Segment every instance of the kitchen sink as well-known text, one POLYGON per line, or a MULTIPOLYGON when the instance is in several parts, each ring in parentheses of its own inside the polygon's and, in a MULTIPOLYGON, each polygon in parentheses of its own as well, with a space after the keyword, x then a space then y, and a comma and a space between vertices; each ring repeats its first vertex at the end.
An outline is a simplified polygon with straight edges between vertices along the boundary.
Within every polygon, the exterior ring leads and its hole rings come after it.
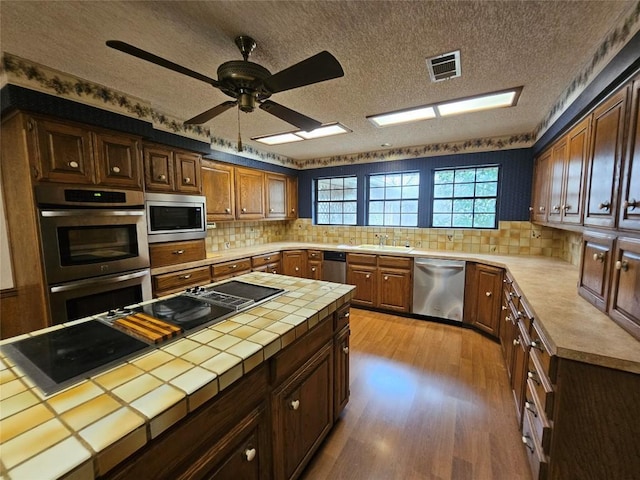
POLYGON ((412 247, 400 246, 393 246, 387 245, 381 246, 377 244, 362 244, 355 247, 357 248, 370 250, 385 251, 405 252, 407 253, 412 251, 412 247))

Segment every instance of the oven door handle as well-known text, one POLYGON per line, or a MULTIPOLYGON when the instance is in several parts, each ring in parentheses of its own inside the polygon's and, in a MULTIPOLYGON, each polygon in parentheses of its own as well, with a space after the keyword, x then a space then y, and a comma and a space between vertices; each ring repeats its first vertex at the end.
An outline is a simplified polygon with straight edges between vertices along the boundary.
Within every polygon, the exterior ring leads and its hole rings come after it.
POLYGON ((149 269, 139 271, 121 275, 114 275, 80 280, 66 283, 63 285, 59 285, 50 287, 50 293, 56 293, 73 290, 97 284, 105 285, 108 284, 112 284, 149 275, 149 269))
POLYGON ((105 216, 109 217, 116 216, 144 216, 144 210, 104 210, 82 209, 77 210, 41 210, 41 217, 72 217, 95 216, 105 216))

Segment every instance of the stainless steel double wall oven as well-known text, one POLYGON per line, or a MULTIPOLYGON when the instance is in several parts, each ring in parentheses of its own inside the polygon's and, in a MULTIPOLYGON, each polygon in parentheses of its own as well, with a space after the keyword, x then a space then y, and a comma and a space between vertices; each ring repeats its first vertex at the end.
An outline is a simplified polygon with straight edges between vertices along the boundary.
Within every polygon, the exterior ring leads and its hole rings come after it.
POLYGON ((52 322, 57 324, 152 298, 143 192, 135 191, 86 187, 71 185, 38 185, 35 190, 38 209, 41 238, 41 247, 44 260, 52 322))

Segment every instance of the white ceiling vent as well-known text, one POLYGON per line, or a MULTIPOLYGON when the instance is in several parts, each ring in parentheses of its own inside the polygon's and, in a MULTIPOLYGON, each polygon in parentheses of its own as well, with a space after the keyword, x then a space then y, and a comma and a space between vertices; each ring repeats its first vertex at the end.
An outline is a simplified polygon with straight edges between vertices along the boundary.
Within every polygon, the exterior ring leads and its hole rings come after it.
POLYGON ((427 58, 426 61, 430 77, 432 82, 437 82, 461 76, 460 57, 460 50, 456 50, 456 51, 439 55, 431 58, 427 58))

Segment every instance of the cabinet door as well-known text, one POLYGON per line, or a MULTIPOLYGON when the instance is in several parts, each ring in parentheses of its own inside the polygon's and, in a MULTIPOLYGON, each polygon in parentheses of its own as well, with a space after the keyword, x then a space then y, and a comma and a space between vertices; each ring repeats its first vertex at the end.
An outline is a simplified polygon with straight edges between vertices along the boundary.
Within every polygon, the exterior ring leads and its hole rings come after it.
POLYGON ((563 200, 565 172, 567 153, 567 142, 565 137, 552 146, 551 157, 549 199, 550 206, 547 218, 549 222, 561 222, 562 218, 563 200))
POLYGON ((583 235, 583 243, 578 293, 602 311, 606 311, 608 301, 610 269, 613 252, 614 237, 596 233, 590 233, 588 232, 583 235))
POLYGON ((349 343, 350 331, 348 325, 337 334, 334 343, 334 419, 338 417, 345 407, 349 400, 350 391, 349 386, 349 343))
POLYGON ((378 272, 379 297, 377 306, 389 310, 404 312, 410 312, 411 308, 412 292, 412 279, 411 272, 408 271, 380 268, 378 272))
POLYGON ((283 252, 283 274, 303 278, 307 275, 307 269, 306 252, 301 250, 295 250, 291 251, 287 251, 283 252))
POLYGON ((94 138, 96 167, 98 184, 120 187, 142 188, 141 167, 139 148, 139 143, 137 138, 103 133, 95 133, 94 138))
POLYGON ((347 272, 347 284, 356 285, 355 294, 351 302, 354 304, 373 307, 375 304, 377 285, 376 267, 363 266, 359 265, 348 265, 347 272))
POLYGON ((633 83, 632 90, 632 103, 631 118, 629 128, 629 138, 624 167, 624 175, 623 186, 621 192, 621 200, 619 220, 619 228, 626 229, 640 230, 640 76, 638 76, 633 83))
POLYGON ((167 149, 156 147, 144 147, 143 153, 145 178, 145 186, 147 190, 158 191, 175 191, 175 185, 173 152, 167 149))
POLYGON ((201 185, 201 156, 198 154, 187 152, 176 152, 174 155, 175 160, 176 178, 176 190, 185 193, 200 194, 202 190, 201 185))
POLYGON ((234 176, 234 168, 230 165, 221 164, 203 160, 201 170, 203 195, 204 194, 206 198, 207 220, 212 221, 235 220, 234 176))
POLYGON ((311 261, 311 259, 308 263, 307 278, 318 280, 322 280, 322 261, 311 261))
POLYGON ((94 181, 92 142, 91 135, 89 131, 77 126, 40 119, 33 119, 28 122, 29 127, 34 130, 38 149, 37 156, 39 161, 35 168, 35 180, 46 181, 82 184, 90 184, 94 181))
POLYGON ((582 216, 583 208, 584 176, 588 155, 588 145, 590 130, 590 116, 572 129, 567 136, 567 155, 565 173, 565 187, 562 204, 562 219, 563 223, 569 223, 580 224, 583 220, 582 216))
POLYGON ((264 173, 260 171, 256 170, 241 168, 236 168, 235 174, 236 186, 236 217, 239 219, 257 219, 264 218, 265 214, 264 209, 264 173))
POLYGON ((266 193, 266 203, 265 208, 266 218, 277 218, 284 219, 287 215, 286 205, 287 199, 287 186, 286 177, 282 175, 270 173, 265 173, 266 193))
POLYGON ((616 322, 628 331, 636 338, 640 340, 640 239, 622 237, 618 239, 615 258, 611 299, 609 310, 610 315, 616 322))
POLYGON ((551 158, 552 152, 549 150, 536 159, 532 193, 531 218, 533 222, 541 222, 543 223, 547 221, 547 213, 549 206, 549 170, 551 162, 551 158))
POLYGON ((517 322, 517 338, 513 341, 514 347, 513 358, 512 383, 512 390, 516 407, 518 421, 521 422, 522 418, 527 377, 528 355, 528 350, 530 343, 529 336, 522 322, 517 322))
POLYGON ((292 219, 298 218, 298 179, 295 177, 286 176, 287 190, 287 204, 286 208, 287 214, 287 218, 292 219))
POLYGON ((502 283, 503 272, 502 269, 481 264, 477 264, 475 271, 475 287, 477 291, 476 298, 475 318, 473 324, 480 329, 496 337, 499 335, 501 303, 502 283))
POLYGON ((274 470, 276 479, 288 479, 297 477, 331 428, 333 421, 333 346, 331 342, 324 347, 278 388, 274 392, 274 470))
POLYGON ((592 138, 588 172, 584 224, 605 227, 615 227, 618 181, 624 132, 624 127, 628 88, 625 88, 611 97, 600 106, 594 110, 592 122, 592 138))

